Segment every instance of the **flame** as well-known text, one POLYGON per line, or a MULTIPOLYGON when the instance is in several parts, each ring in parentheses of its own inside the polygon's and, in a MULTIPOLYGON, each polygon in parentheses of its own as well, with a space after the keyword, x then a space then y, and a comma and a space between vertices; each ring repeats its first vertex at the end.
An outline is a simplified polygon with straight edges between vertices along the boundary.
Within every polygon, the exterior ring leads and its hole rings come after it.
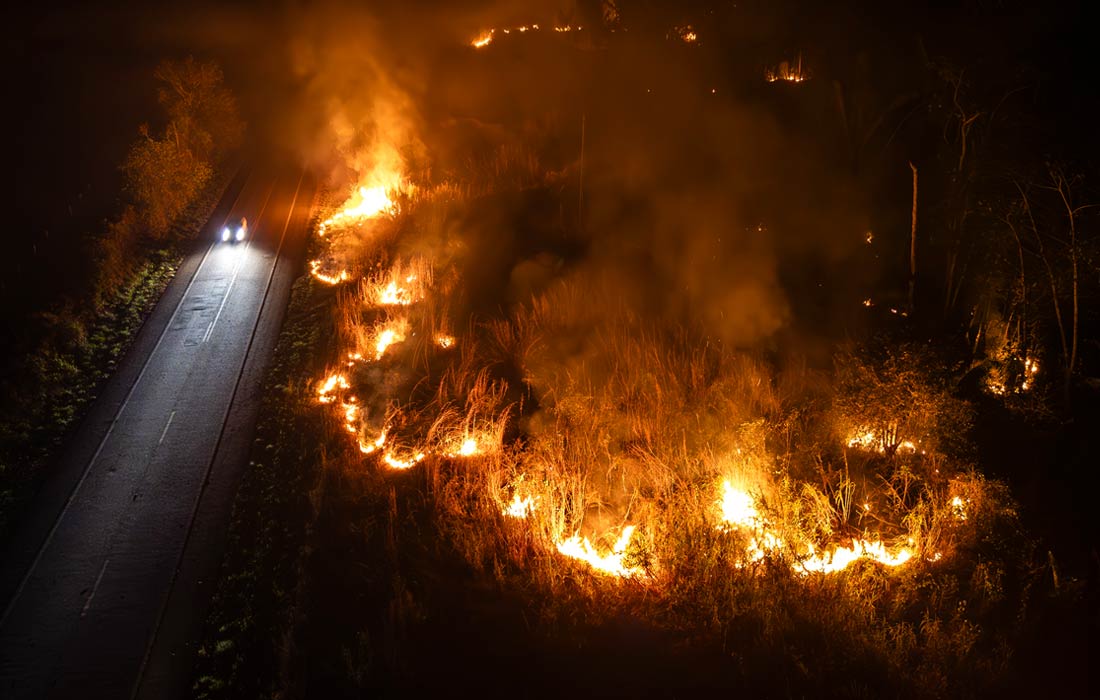
POLYGON ((698 40, 698 36, 691 24, 674 27, 672 33, 675 37, 686 43, 693 43, 698 40))
POLYGON ((358 432, 358 420, 360 409, 357 403, 357 398, 353 396, 343 403, 342 406, 344 413, 345 429, 350 433, 354 434, 358 432))
POLYGON ((365 454, 370 454, 379 449, 385 444, 387 434, 386 430, 382 430, 377 439, 367 444, 361 437, 358 442, 360 451, 365 454))
MULTIPOLYGON (((746 559, 751 562, 759 561, 768 552, 782 548, 784 543, 760 516, 753 499, 748 493, 734 487, 727 480, 723 485, 723 493, 718 502, 721 511, 723 523, 719 529, 745 528, 754 532, 746 547, 746 559)), ((807 545, 807 555, 794 567, 801 572, 835 573, 842 570, 859 558, 869 558, 891 567, 899 566, 910 560, 914 553, 908 548, 902 548, 894 552, 889 551, 881 540, 872 541, 858 539, 853 541, 851 547, 839 546, 830 551, 818 554, 812 544, 807 545)), ((870 510, 870 504, 864 504, 865 510, 870 510)))
POLYGON ((1032 387, 1032 378, 1038 373, 1039 369, 1038 359, 1027 357, 1024 364, 1024 377, 1020 384, 1020 391, 1026 392, 1032 387))
POLYGON ((446 446, 442 451, 443 456, 450 458, 472 457, 496 451, 496 440, 493 436, 475 431, 473 433, 467 432, 459 434, 446 441, 446 446))
POLYGON ((387 321, 376 326, 373 332, 372 347, 375 361, 381 360, 391 346, 404 341, 409 330, 409 325, 407 319, 401 318, 387 321))
POLYGON ((553 31, 560 33, 565 33, 575 31, 580 31, 584 28, 581 26, 564 25, 562 26, 555 26, 553 31))
POLYGON ((471 45, 475 48, 482 48, 488 45, 492 42, 495 33, 495 29, 491 29, 485 32, 484 32, 471 42, 471 45))
POLYGON ((782 547, 783 542, 767 525, 761 517, 750 494, 733 486, 729 481, 723 481, 722 496, 717 503, 720 509, 722 522, 719 526, 720 530, 730 530, 740 528, 750 530, 753 534, 746 546, 746 557, 751 563, 761 560, 767 552, 782 547))
MULTIPOLYGON (((470 42, 471 46, 479 49, 488 46, 493 40, 495 35, 498 30, 494 28, 482 32, 475 39, 470 42)), ((500 32, 507 35, 514 31, 520 33, 526 33, 530 31, 539 31, 541 27, 537 24, 532 24, 506 28, 500 28, 500 32)))
POLYGON ((519 519, 525 519, 534 511, 537 498, 531 496, 521 497, 517 492, 508 506, 502 510, 502 513, 507 516, 519 519))
POLYGON ((781 81, 799 83, 808 79, 809 75, 803 70, 801 53, 799 54, 795 62, 782 61, 773 69, 769 69, 765 71, 765 77, 768 82, 774 82, 781 81))
POLYGON ((401 459, 395 456, 394 452, 386 452, 383 456, 383 461, 389 466, 394 469, 401 470, 406 470, 414 466, 424 459, 426 455, 421 451, 406 459, 401 459))
POLYGON ((466 438, 463 442, 456 454, 459 456, 472 456, 478 453, 478 444, 476 440, 472 438, 466 438))
POLYGON ((968 517, 966 507, 970 501, 965 500, 958 496, 954 496, 950 502, 956 519, 963 521, 967 520, 968 517))
POLYGON ((642 573, 640 568, 625 566, 623 562, 625 551, 628 546, 636 528, 634 525, 627 525, 623 529, 620 537, 612 548, 611 552, 605 555, 601 555, 586 537, 581 539, 579 533, 557 543, 557 550, 565 556, 583 561, 593 568, 602 573, 621 577, 630 578, 642 573))
POLYGON ((870 541, 859 539, 853 541, 851 547, 839 546, 828 554, 817 555, 811 544, 809 548, 809 556, 799 564, 807 572, 834 573, 844 569, 853 562, 861 558, 868 558, 890 567, 899 566, 909 561, 913 555, 912 551, 904 546, 892 554, 881 540, 870 541))
POLYGON ((393 329, 385 329, 379 335, 375 345, 376 353, 376 360, 381 358, 390 345, 404 340, 404 336, 399 334, 393 329))
POLYGON ((724 481, 723 486, 723 494, 718 503, 720 507, 723 521, 731 525, 755 528, 760 524, 759 516, 754 504, 754 500, 747 492, 734 488, 729 481, 724 481))
POLYGON ((321 271, 322 260, 313 260, 309 262, 311 274, 317 279, 331 285, 337 285, 350 279, 350 275, 347 270, 341 270, 334 275, 327 274, 321 271))
POLYGON ((345 224, 355 220, 373 218, 383 214, 392 215, 396 213, 396 204, 390 194, 400 188, 400 179, 397 175, 386 178, 392 181, 391 185, 360 186, 344 206, 342 210, 327 219, 319 225, 319 235, 324 236, 329 226, 339 224, 345 224))
POLYGON ((1019 356, 1009 351, 994 354, 995 364, 989 369, 984 382, 987 390, 996 395, 1003 396, 1028 392, 1034 387, 1034 382, 1040 370, 1039 362, 1037 358, 1027 355, 1022 358, 1023 368, 1022 372, 1017 373, 1013 370, 1021 360, 1019 356))
POLYGON ((444 334, 437 334, 434 339, 435 343, 441 348, 448 349, 454 346, 455 342, 455 338, 452 336, 444 334))
POLYGON ((341 390, 346 390, 350 388, 350 384, 345 376, 341 374, 333 374, 320 383, 318 390, 318 399, 320 403, 329 403, 333 402, 335 398, 332 394, 337 388, 341 390))
MULTIPOLYGON (((856 448, 885 454, 889 441, 874 430, 865 428, 858 428, 853 435, 850 435, 846 442, 848 447, 856 448)), ((912 454, 918 452, 917 444, 909 440, 905 440, 898 443, 895 449, 899 452, 912 454)))
MULTIPOLYGON (((416 290, 400 285, 397 279, 391 279, 386 285, 379 284, 375 288, 373 294, 375 301, 378 305, 398 305, 405 306, 410 305, 419 299, 419 295, 416 290)), ((407 275, 403 283, 411 286, 417 279, 416 275, 407 275)))

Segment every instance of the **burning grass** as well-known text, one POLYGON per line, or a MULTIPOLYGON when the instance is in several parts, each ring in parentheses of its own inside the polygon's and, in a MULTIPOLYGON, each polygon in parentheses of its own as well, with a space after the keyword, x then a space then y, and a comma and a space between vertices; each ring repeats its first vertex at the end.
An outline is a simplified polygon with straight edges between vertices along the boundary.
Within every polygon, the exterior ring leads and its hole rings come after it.
MULTIPOLYGON (((655 624, 686 633, 705 628, 714 639, 747 634, 745 625, 761 624, 754 642, 785 658, 778 640, 810 630, 843 637, 849 649, 861 650, 921 694, 954 680, 962 663, 981 668, 987 683, 1008 658, 1008 641, 992 627, 1012 588, 1022 595, 1027 543, 1016 530, 1014 509, 1003 488, 969 470, 961 450, 970 416, 922 349, 899 345, 882 352, 854 349, 840 353, 834 373, 779 368, 763 355, 705 341, 691 325, 641 318, 616 297, 609 284, 571 275, 491 318, 461 318, 469 330, 455 337, 451 312, 462 295, 463 269, 455 259, 392 255, 388 245, 361 246, 350 268, 371 271, 337 295, 338 335, 345 366, 318 379, 318 399, 351 438, 342 470, 375 474, 423 472, 425 505, 432 526, 467 565, 504 585, 539 591, 547 620, 560 616, 564 607, 643 616, 655 624), (966 613, 967 600, 987 600, 983 613, 966 613), (991 561, 997 573, 977 571, 991 561)), ((437 197, 425 186, 404 212, 399 229, 428 241, 441 238, 439 209, 473 207, 477 202, 448 189, 437 197)), ((823 651, 821 664, 846 664, 823 651)))

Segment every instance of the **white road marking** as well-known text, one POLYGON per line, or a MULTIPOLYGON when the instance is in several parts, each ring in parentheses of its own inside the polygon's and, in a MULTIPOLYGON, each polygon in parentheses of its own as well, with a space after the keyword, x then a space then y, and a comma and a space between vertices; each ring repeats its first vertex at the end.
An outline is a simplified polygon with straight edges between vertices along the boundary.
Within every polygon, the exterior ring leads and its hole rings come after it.
POLYGON ((99 586, 101 583, 110 560, 109 558, 106 558, 93 587, 81 611, 80 616, 82 618, 86 617, 88 611, 99 586))
POLYGON ((161 434, 157 444, 160 445, 163 441, 175 415, 177 411, 173 410, 170 414, 167 422, 161 434))
POLYGON ((208 341, 224 309, 240 269, 243 258, 243 256, 238 256, 236 264, 229 284, 224 295, 214 319, 210 323, 202 341, 204 344, 208 341))
POLYGON ((163 598, 152 633, 148 638, 146 649, 131 692, 131 700, 137 698, 140 692, 150 658, 168 607, 169 602, 181 571, 190 545, 194 526, 206 487, 210 483, 213 467, 218 458, 228 419, 236 399, 237 392, 240 386, 273 281, 291 218, 297 206, 297 200, 304 177, 304 168, 299 178, 279 241, 268 277, 240 368, 228 404, 222 417, 222 425, 215 444, 214 452, 206 468, 206 473, 194 502, 183 545, 179 552, 176 564, 167 592, 163 598))
MULTIPOLYGON (((209 339, 224 309, 245 257, 243 253, 247 251, 253 239, 254 232, 249 236, 244 245, 243 249, 239 248, 235 250, 237 254, 232 276, 230 281, 214 319, 209 326, 201 342, 206 343, 209 339)), ((274 188, 274 183, 269 190, 263 206, 256 220, 258 224, 267 206, 274 188)))

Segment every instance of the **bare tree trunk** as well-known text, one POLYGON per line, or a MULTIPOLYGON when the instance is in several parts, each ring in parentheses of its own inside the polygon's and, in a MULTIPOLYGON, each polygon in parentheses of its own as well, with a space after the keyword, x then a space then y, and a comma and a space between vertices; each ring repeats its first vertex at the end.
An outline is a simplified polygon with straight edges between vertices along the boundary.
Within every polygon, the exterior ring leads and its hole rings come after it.
POLYGON ((1053 309, 1060 339, 1064 364, 1067 368, 1067 377, 1069 373, 1070 350, 1062 314, 1055 275, 1044 245, 1042 237, 1038 230, 1032 213, 1028 196, 1017 182, 1017 187, 1021 195, 1023 205, 1029 221, 1032 231, 1037 243, 1038 253, 1046 271, 1052 298, 1053 309))
MULTIPOLYGON (((1024 338, 1024 350, 1028 350, 1032 340, 1027 336, 1028 330, 1028 300, 1024 251, 1021 238, 1011 215, 1002 219, 1011 232, 1015 240, 1017 249, 1019 269, 1019 315, 1018 328, 1015 335, 1017 340, 1024 338)), ((1005 340, 1008 340, 1009 327, 1006 323, 1005 334, 1005 340)))
POLYGON ((1076 242, 1076 215, 1079 209, 1073 208, 1071 200, 1072 196, 1070 185, 1063 174, 1060 172, 1053 175, 1060 196, 1066 211, 1070 231, 1069 246, 1071 269, 1071 287, 1072 315, 1070 337, 1071 337, 1070 348, 1065 370, 1064 387, 1065 400, 1069 403, 1072 377, 1076 364, 1078 351, 1079 311, 1079 293, 1078 252, 1076 242))
POLYGON ((912 203, 911 218, 910 257, 910 271, 908 283, 908 308, 911 315, 915 311, 916 255, 917 212, 918 194, 918 169, 910 160, 909 165, 912 172, 912 203))
POLYGON ((1021 239, 1017 230, 1010 218, 1006 217, 1005 222, 1009 228, 1017 244, 1019 271, 1020 301, 1020 321, 1021 333, 1026 332, 1027 324, 1027 305, 1028 301, 1027 296, 1027 292, 1024 251, 1021 239))

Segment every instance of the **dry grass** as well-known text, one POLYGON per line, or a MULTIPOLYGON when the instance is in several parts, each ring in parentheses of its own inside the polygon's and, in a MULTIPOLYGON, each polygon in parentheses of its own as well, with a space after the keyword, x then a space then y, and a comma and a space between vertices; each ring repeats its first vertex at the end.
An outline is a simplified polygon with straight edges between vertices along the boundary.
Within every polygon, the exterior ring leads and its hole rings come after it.
MULTIPOLYGON (((757 649, 745 657, 773 665, 793 654, 807 658, 813 682, 837 681, 838 694, 872 694, 886 685, 932 695, 966 677, 977 689, 995 677, 1011 650, 1005 632, 983 626, 1014 603, 1006 589, 1023 590, 1021 543, 1008 493, 949 456, 943 428, 967 411, 905 354, 883 362, 850 356, 835 391, 824 376, 797 362, 781 369, 760 355, 702 341, 690 328, 645 320, 634 313, 605 284, 570 278, 507 312, 490 319, 454 319, 450 301, 462 275, 424 257, 394 257, 377 246, 362 245, 351 263, 366 279, 339 298, 337 317, 342 346, 364 358, 351 372, 362 411, 360 438, 387 429, 387 445, 403 455, 423 453, 423 495, 437 533, 469 566, 507 586, 517 585, 543 600, 542 619, 553 620, 580 608, 590 621, 623 612, 684 633, 757 649), (811 554, 865 540, 882 540, 890 550, 911 549, 913 559, 896 569, 861 558, 839 574, 808 574, 803 564, 811 554), (607 554, 628 526, 637 527, 621 559, 630 579, 601 575, 557 552, 560 543, 578 533, 607 554), (724 525, 720 505, 725 483, 751 495, 759 516, 755 528, 724 525), (395 310, 378 303, 380 287, 412 277, 418 281, 412 302, 395 310), (874 425, 890 434, 866 445, 848 445, 843 431, 874 425), (405 338, 379 356, 374 349, 384 328, 405 338), (777 542, 755 557, 751 548, 767 535, 777 542), (965 612, 970 600, 984 600, 983 617, 965 612), (995 553, 997 564, 979 563, 976 552, 995 553), (449 348, 434 341, 442 334, 456 339, 449 348), (899 446, 908 439, 922 448, 906 452, 899 446)), ((421 190, 394 225, 413 238, 401 246, 422 249, 446 237, 447 209, 469 205, 453 186, 421 190)), ((523 183, 530 162, 500 155, 490 177, 523 183)), ((346 474, 373 467, 385 483, 386 464, 349 450, 346 474)))

